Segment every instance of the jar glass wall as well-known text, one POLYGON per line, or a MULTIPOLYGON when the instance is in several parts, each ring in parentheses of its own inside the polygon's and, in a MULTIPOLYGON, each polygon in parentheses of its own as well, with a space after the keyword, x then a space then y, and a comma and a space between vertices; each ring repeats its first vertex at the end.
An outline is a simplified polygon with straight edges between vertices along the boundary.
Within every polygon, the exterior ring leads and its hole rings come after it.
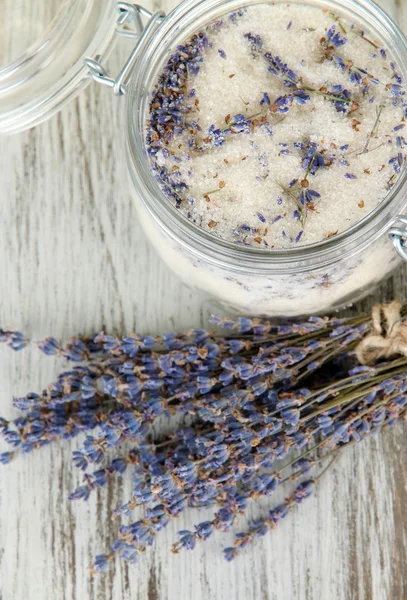
MULTIPOLYGON (((203 290, 234 309, 245 313, 287 316, 333 310, 358 299, 367 293, 397 265, 399 259, 386 233, 397 215, 403 211, 407 202, 407 179, 405 171, 386 199, 371 213, 353 227, 331 239, 316 244, 281 250, 262 250, 237 246, 200 229, 188 220, 166 199, 154 178, 148 160, 145 139, 145 130, 150 94, 157 78, 175 47, 210 22, 224 14, 252 3, 216 0, 186 1, 171 13, 143 48, 129 88, 127 111, 127 136, 129 164, 140 219, 149 238, 167 264, 190 286, 203 290)), ((407 42, 397 27, 382 10, 369 1, 357 2, 350 0, 315 0, 313 4, 345 16, 374 32, 394 57, 400 72, 405 76, 407 72, 407 42)))
POLYGON ((54 19, 57 13, 63 6, 67 4, 66 0, 54 0, 50 2, 40 4, 31 2, 30 0, 3 0, 1 5, 2 11, 2 18, 0 21, 0 69, 21 57, 38 40, 42 37, 54 19))
POLYGON ((4 35, 0 45, 0 134, 16 133, 34 126, 52 116, 92 81, 89 75, 89 68, 84 61, 87 56, 107 55, 111 49, 115 38, 116 21, 118 17, 115 0, 107 0, 101 3, 97 0, 55 0, 51 10, 36 15, 37 19, 28 20, 35 8, 24 11, 25 2, 20 1, 13 3, 7 0, 5 10, 12 10, 16 18, 15 30, 4 35))
POLYGON ((202 291, 218 300, 221 305, 229 311, 253 315, 284 316, 290 317, 337 310, 364 297, 387 275, 399 264, 400 260, 391 242, 386 235, 379 237, 365 249, 346 258, 325 266, 306 268, 300 268, 293 272, 264 271, 258 272, 248 269, 235 269, 230 265, 214 260, 208 260, 207 256, 198 253, 185 246, 166 228, 157 223, 142 201, 136 195, 136 203, 138 216, 146 234, 163 261, 191 288, 202 291))

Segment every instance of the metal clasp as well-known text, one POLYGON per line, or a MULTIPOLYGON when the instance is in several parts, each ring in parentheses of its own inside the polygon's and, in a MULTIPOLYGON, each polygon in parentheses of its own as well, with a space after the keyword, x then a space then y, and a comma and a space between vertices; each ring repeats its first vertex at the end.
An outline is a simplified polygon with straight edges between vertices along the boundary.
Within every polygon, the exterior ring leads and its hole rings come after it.
POLYGON ((137 57, 140 47, 155 26, 165 18, 165 14, 162 10, 152 13, 143 7, 136 4, 132 4, 125 2, 116 2, 116 9, 119 14, 115 34, 120 37, 133 38, 138 40, 130 55, 116 79, 110 76, 106 69, 102 64, 103 58, 101 55, 97 55, 94 59, 85 57, 84 62, 89 68, 91 77, 97 82, 112 88, 115 95, 120 96, 126 94, 126 88, 132 69, 137 57), (150 19, 144 29, 141 17, 143 16, 150 19), (129 24, 132 24, 132 29, 127 28, 129 24))
POLYGON ((407 216, 399 215, 396 219, 394 223, 393 227, 391 227, 388 233, 389 238, 391 239, 397 252, 403 259, 407 261, 407 216))

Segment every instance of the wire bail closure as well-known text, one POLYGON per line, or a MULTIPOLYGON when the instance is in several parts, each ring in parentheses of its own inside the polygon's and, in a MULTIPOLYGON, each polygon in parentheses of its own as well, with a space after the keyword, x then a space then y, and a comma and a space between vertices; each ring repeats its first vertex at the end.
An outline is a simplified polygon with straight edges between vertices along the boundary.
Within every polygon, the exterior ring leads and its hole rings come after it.
POLYGON ((388 232, 388 236, 392 241, 395 248, 397 252, 403 259, 407 261, 407 216, 399 215, 396 219, 393 226, 388 232))
POLYGON ((103 56, 98 55, 94 58, 85 58, 84 61, 89 68, 89 75, 97 82, 111 88, 116 96, 120 96, 125 95, 129 78, 140 48, 144 41, 148 36, 153 28, 165 18, 165 14, 163 11, 151 12, 139 5, 125 2, 116 2, 116 9, 119 15, 116 23, 117 27, 115 31, 115 36, 136 39, 137 42, 130 55, 116 79, 110 76, 106 69, 102 64, 103 56), (147 24, 144 28, 141 17, 143 16, 149 19, 147 24), (125 27, 130 24, 132 25, 132 29, 125 27))

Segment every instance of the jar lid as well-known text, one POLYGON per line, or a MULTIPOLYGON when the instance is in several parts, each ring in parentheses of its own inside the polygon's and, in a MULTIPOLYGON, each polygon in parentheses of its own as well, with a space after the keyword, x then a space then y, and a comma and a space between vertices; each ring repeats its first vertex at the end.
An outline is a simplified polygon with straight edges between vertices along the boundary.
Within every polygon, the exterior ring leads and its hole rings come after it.
MULTIPOLYGON (((85 57, 106 56, 113 44, 118 20, 117 10, 124 12, 119 6, 127 3, 117 3, 113 0, 62 0, 60 8, 48 28, 37 41, 28 48, 22 56, 4 67, 0 67, 0 133, 14 133, 30 128, 51 117, 66 103, 77 95, 92 79, 88 65, 84 61, 85 57)), ((19 21, 22 35, 21 20, 24 16, 20 9, 18 16, 14 21, 18 36, 19 21)), ((28 20, 31 15, 25 16, 28 20)))

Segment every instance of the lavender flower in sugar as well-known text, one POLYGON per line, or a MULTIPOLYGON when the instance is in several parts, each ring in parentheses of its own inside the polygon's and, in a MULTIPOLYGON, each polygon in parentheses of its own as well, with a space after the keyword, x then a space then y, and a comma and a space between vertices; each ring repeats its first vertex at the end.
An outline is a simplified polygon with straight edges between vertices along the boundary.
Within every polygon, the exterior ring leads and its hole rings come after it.
POLYGON ((344 37, 336 30, 336 26, 332 25, 328 30, 325 37, 321 38, 321 45, 326 49, 333 48, 337 48, 343 46, 348 40, 344 37))
POLYGON ((379 80, 365 70, 361 68, 354 65, 352 61, 347 62, 341 57, 337 55, 333 55, 332 60, 344 71, 348 71, 350 76, 351 83, 359 85, 367 85, 368 83, 372 83, 376 85, 380 84, 379 80))

